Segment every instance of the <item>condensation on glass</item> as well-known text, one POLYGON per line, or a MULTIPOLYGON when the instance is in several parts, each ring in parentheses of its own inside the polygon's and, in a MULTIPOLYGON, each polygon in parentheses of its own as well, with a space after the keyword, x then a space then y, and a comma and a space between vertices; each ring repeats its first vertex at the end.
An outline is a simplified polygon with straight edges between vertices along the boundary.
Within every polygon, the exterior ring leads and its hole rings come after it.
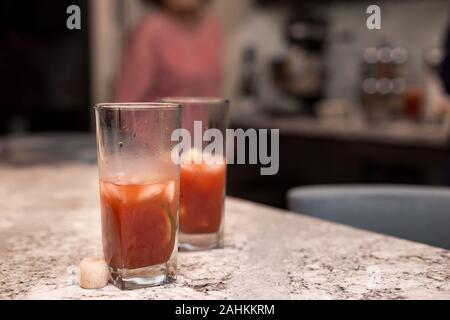
POLYGON ((181 126, 181 110, 179 105, 171 103, 156 103, 118 104, 100 104, 95 106, 101 212, 102 220, 102 237, 104 256, 109 267, 113 284, 122 289, 134 289, 166 283, 176 280, 179 195, 179 165, 171 161, 171 152, 176 143, 171 141, 171 133, 181 126))

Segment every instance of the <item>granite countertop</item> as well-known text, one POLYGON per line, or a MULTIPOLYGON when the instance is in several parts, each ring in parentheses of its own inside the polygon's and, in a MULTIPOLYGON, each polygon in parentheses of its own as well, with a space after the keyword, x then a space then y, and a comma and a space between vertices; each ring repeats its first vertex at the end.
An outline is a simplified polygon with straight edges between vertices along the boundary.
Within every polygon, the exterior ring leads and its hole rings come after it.
POLYGON ((389 122, 373 124, 368 124, 361 120, 343 119, 338 119, 322 120, 299 116, 281 117, 271 117, 260 115, 242 118, 233 120, 234 127, 280 129, 281 134, 305 137, 337 139, 347 141, 380 143, 392 145, 420 147, 440 149, 448 149, 450 141, 450 127, 447 125, 427 125, 401 120, 389 122))
POLYGON ((67 164, 27 167, 23 168, 0 166, 0 298, 5 299, 347 299, 450 299, 450 251, 351 228, 231 198, 226 203, 225 248, 206 252, 179 254, 179 276, 177 282, 166 286, 123 292, 111 285, 99 290, 84 290, 79 288, 77 280, 77 265, 83 257, 101 253, 98 199, 97 171, 94 165, 67 164))

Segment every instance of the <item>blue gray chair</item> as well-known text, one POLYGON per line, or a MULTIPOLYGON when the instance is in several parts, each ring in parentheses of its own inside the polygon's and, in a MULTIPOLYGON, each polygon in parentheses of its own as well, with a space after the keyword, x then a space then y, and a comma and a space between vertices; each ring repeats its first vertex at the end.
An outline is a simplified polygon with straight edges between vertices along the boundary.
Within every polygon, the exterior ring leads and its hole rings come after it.
POLYGON ((444 248, 450 249, 450 188, 430 187, 398 186, 385 185, 381 186, 351 185, 349 186, 319 186, 294 188, 288 192, 288 207, 292 211, 319 218, 373 231, 444 248))

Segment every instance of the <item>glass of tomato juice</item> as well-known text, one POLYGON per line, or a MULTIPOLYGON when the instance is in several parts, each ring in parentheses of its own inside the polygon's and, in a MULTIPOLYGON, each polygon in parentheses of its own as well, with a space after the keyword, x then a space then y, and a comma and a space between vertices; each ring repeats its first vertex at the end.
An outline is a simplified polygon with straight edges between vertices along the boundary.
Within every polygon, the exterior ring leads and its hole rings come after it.
POLYGON ((185 251, 205 250, 223 247, 224 227, 224 206, 226 178, 226 130, 228 123, 229 102, 220 98, 164 98, 163 101, 181 105, 182 111, 182 127, 191 139, 187 146, 184 138, 180 153, 180 228, 179 249, 185 251))
POLYGON ((172 132, 181 126, 181 110, 179 105, 167 103, 150 103, 122 104, 100 104, 95 107, 98 157, 103 250, 105 259, 109 267, 112 282, 121 289, 126 290, 163 284, 176 280, 179 194, 179 165, 171 161, 171 151, 175 144, 171 139, 172 132))

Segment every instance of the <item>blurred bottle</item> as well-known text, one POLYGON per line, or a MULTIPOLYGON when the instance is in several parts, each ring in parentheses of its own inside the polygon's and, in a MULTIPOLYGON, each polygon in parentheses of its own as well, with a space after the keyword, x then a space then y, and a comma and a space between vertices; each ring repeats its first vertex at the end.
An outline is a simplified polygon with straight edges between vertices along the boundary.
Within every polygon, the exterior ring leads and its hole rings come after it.
POLYGON ((405 103, 405 113, 408 118, 415 121, 419 120, 421 116, 423 103, 423 90, 418 86, 414 86, 412 87, 408 87, 405 91, 404 97, 405 103))
POLYGON ((257 112, 258 108, 258 103, 259 99, 257 78, 256 63, 256 51, 253 46, 249 46, 243 50, 242 58, 242 62, 241 64, 242 68, 240 88, 240 107, 242 114, 253 114, 257 112))

